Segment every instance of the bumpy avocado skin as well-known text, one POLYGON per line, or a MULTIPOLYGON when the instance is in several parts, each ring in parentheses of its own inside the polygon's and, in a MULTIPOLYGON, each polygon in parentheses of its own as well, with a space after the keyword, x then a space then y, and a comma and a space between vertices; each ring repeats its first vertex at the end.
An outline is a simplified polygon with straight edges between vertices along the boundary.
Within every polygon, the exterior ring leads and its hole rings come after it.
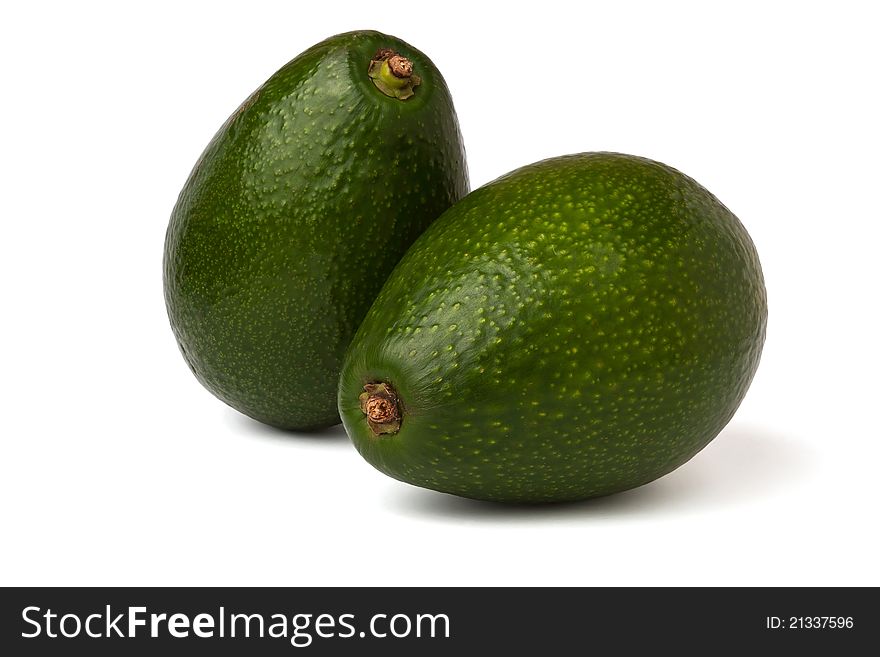
POLYGON ((512 502, 569 501, 610 494, 647 483, 684 464, 723 429, 741 402, 757 368, 765 336, 767 312, 765 285, 755 247, 741 223, 722 203, 692 179, 661 163, 622 154, 589 153, 551 159, 521 168, 477 190, 451 208, 417 240, 386 283, 349 348, 340 383, 339 405, 345 428, 362 456, 382 472, 407 483, 472 498, 512 502), (365 383, 384 382, 396 390, 403 418, 398 434, 372 434, 358 400, 365 383))
POLYGON ((332 37, 296 57, 256 90, 224 124, 197 162, 173 210, 165 244, 164 277, 166 305, 181 350, 198 379, 222 401, 257 420, 286 429, 315 429, 339 423, 335 397, 344 350, 389 273, 408 247, 431 222, 469 190, 465 154, 451 97, 441 74, 424 54, 394 37, 374 32, 353 32, 332 37), (412 97, 402 101, 379 92, 367 75, 370 61, 379 48, 390 48, 411 59, 421 81, 412 97))

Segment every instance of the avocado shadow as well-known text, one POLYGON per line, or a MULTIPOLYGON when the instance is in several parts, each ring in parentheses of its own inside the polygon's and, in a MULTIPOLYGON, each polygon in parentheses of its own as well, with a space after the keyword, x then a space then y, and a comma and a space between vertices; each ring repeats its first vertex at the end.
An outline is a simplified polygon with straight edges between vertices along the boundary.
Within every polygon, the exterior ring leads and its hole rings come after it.
POLYGON ((750 503, 761 498, 771 497, 775 492, 806 478, 813 468, 813 456, 807 447, 793 438, 755 426, 743 425, 734 422, 690 461, 671 473, 653 482, 625 492, 578 502, 546 504, 507 504, 473 500, 414 487, 396 488, 389 502, 394 511, 402 515, 424 517, 429 516, 459 522, 571 521, 644 515, 671 514, 750 503))
POLYGON ((327 428, 310 431, 294 431, 282 429, 265 424, 229 408, 225 415, 226 422, 238 432, 259 438, 289 443, 296 443, 325 444, 330 447, 348 446, 349 442, 348 437, 342 425, 338 424, 327 428))

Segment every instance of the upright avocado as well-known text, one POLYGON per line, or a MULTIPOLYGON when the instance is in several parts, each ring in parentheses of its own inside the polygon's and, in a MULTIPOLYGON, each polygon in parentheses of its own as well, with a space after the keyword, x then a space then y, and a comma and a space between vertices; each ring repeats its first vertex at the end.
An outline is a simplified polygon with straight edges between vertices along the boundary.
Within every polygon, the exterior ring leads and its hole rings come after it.
POLYGON ((766 294, 757 253, 742 224, 721 202, 692 179, 663 164, 625 154, 589 153, 546 160, 515 171, 471 193, 442 216, 413 245, 384 286, 350 346, 340 380, 339 409, 347 431, 362 456, 383 473, 412 484, 472 498, 516 502, 568 501, 609 494, 648 483, 685 463, 719 433, 737 409, 756 371, 765 335, 766 294))
POLYGON ((286 429, 315 429, 339 423, 335 394, 344 351, 388 274, 418 235, 436 218, 469 190, 465 155, 452 100, 441 74, 424 54, 399 39, 375 31, 344 33, 317 44, 281 68, 232 114, 201 155, 180 194, 170 220, 165 243, 164 285, 167 310, 181 351, 198 379, 222 401, 257 420, 286 429))

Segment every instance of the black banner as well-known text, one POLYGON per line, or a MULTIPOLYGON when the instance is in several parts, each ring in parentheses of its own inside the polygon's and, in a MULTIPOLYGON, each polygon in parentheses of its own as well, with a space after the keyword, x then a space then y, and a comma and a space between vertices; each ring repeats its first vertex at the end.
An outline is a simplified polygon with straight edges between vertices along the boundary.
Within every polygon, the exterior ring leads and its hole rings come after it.
POLYGON ((794 589, 608 588, 521 588, 491 589, 433 588, 8 588, 2 590, 0 653, 7 655, 87 654, 91 655, 294 654, 332 655, 380 652, 384 655, 447 655, 460 650, 512 651, 516 654, 563 654, 588 653, 600 648, 620 655, 638 650, 713 652, 743 649, 826 651, 830 654, 852 654, 877 644, 880 610, 875 589, 811 588, 794 589))

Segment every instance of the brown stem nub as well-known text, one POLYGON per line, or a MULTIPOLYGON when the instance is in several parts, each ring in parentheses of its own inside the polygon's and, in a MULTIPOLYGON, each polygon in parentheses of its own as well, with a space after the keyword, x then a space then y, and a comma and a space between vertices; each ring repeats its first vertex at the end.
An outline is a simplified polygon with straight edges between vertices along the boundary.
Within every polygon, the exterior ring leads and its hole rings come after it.
POLYGON ((411 78, 413 71, 413 65, 412 61, 398 54, 395 54, 388 58, 388 64, 391 72, 395 77, 402 78, 411 78))
POLYGON ((359 398, 361 409, 365 415, 369 426, 374 435, 391 434, 396 434, 400 429, 402 419, 399 398, 390 384, 379 382, 364 385, 364 392, 360 394, 359 398))
POLYGON ((412 61, 399 53, 389 48, 380 48, 370 62, 367 73, 376 87, 387 96, 401 100, 406 100, 414 95, 414 90, 421 82, 421 78, 414 74, 414 66, 412 61))

